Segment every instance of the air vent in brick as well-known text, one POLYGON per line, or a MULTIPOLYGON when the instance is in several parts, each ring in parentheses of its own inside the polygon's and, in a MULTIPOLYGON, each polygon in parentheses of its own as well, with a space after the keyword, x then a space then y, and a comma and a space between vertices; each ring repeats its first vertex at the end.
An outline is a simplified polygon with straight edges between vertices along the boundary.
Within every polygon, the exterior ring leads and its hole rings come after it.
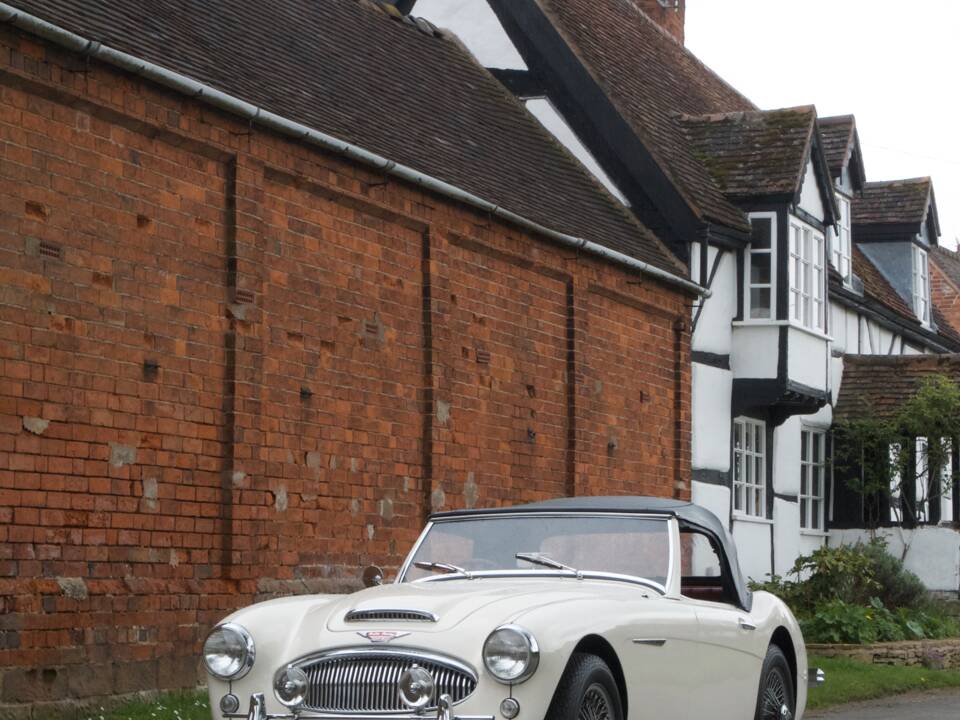
POLYGON ((62 247, 58 244, 46 241, 41 241, 38 246, 38 252, 41 256, 58 260, 62 259, 62 247))
POLYGON ((250 304, 254 302, 255 295, 253 291, 244 289, 236 289, 235 294, 235 299, 237 303, 246 304, 250 304))

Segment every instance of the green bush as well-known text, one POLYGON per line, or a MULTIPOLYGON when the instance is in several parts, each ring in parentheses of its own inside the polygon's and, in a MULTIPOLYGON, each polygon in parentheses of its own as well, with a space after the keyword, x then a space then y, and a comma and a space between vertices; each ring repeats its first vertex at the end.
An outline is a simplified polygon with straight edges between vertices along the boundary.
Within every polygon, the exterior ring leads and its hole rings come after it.
POLYGON ((873 598, 868 606, 855 605, 836 600, 827 602, 819 606, 814 614, 799 619, 806 641, 814 643, 832 643, 865 644, 910 640, 932 639, 955 636, 960 632, 957 622, 951 618, 903 608, 893 612, 884 607, 879 598, 873 598))
POLYGON ((887 552, 885 543, 881 540, 876 539, 861 546, 863 555, 871 562, 871 575, 878 586, 878 595, 886 607, 921 609, 928 605, 928 593, 922 581, 914 574, 906 570, 900 560, 887 552))
POLYGON ((807 642, 868 644, 878 642, 960 636, 960 623, 932 601, 919 578, 905 569, 902 562, 888 553, 882 540, 875 540, 870 543, 819 549, 810 555, 799 557, 791 571, 793 580, 774 575, 765 583, 751 583, 751 589, 767 591, 780 597, 789 605, 799 620, 807 642))

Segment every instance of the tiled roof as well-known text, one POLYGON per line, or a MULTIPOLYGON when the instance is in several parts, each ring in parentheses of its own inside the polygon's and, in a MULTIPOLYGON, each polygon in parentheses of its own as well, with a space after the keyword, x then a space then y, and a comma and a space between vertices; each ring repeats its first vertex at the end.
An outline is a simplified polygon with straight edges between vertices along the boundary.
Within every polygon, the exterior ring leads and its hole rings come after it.
POLYGON ((900 225, 904 224, 921 225, 926 217, 932 194, 932 182, 929 177, 904 180, 866 183, 861 196, 854 199, 852 219, 854 225, 900 225))
POLYGON ((683 272, 670 253, 588 174, 493 77, 482 68, 454 41, 421 31, 411 22, 394 19, 369 0, 90 0, 12 0, 12 4, 57 25, 208 84, 266 109, 434 176, 550 228, 587 238, 677 274, 683 272))
POLYGON ((931 306, 932 308, 932 316, 934 324, 936 325, 938 334, 950 340, 955 346, 960 347, 960 330, 951 323, 934 302, 931 306))
POLYGON ((772 195, 792 195, 798 191, 805 174, 808 148, 816 126, 816 110, 811 106, 768 111, 753 111, 680 117, 679 121, 690 143, 693 153, 707 169, 717 185, 728 197, 739 198, 772 195))
POLYGON ((691 153, 686 137, 676 119, 678 114, 698 115, 756 110, 754 105, 715 74, 643 12, 632 0, 538 0, 565 39, 648 149, 699 217, 739 230, 749 230, 744 214, 730 202, 712 179, 706 167, 691 153))
POLYGON ((852 145, 855 140, 855 119, 853 115, 846 115, 819 119, 819 126, 825 155, 831 174, 834 178, 839 177, 845 164, 852 145))
POLYGON ((889 418, 908 400, 915 394, 923 379, 935 375, 945 375, 960 384, 960 354, 945 355, 879 356, 850 355, 844 357, 844 369, 837 403, 834 408, 834 419, 840 421, 873 418, 889 418))
POLYGON ((944 274, 948 276, 955 285, 960 289, 960 252, 949 250, 943 247, 932 247, 930 257, 944 274))

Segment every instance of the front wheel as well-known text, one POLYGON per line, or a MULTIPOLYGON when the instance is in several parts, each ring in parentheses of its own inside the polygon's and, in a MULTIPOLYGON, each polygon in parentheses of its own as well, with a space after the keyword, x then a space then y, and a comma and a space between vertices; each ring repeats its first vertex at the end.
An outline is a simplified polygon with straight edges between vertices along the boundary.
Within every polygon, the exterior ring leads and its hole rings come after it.
POLYGON ((624 720, 619 692, 614 677, 606 663, 597 656, 583 653, 576 653, 572 657, 558 687, 546 717, 552 720, 624 720))
POLYGON ((776 646, 772 645, 768 650, 762 667, 757 705, 755 715, 755 720, 793 720, 796 706, 791 672, 788 661, 781 650, 776 646))

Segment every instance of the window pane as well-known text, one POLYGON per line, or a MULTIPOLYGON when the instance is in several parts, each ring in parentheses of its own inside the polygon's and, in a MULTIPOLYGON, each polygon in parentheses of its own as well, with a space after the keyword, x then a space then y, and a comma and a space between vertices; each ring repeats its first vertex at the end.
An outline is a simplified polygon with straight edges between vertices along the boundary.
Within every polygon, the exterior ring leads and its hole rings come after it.
POLYGON ((755 253, 751 255, 751 275, 750 282, 755 285, 760 284, 769 284, 771 276, 771 255, 768 253, 755 253))
POLYGON ((752 218, 750 222, 752 226, 752 237, 751 241, 753 249, 768 249, 771 247, 772 229, 772 220, 769 218, 752 218))
POLYGON ((807 461, 809 458, 809 448, 808 448, 810 433, 807 431, 802 431, 801 436, 801 457, 803 461, 807 461))
POLYGON ((815 530, 821 529, 820 516, 820 512, 821 502, 818 500, 812 500, 811 505, 812 514, 811 521, 811 528, 815 530))
POLYGON ((771 317, 770 305, 771 303, 771 290, 768 288, 752 288, 750 292, 750 316, 754 319, 771 317))
POLYGON ((809 526, 807 511, 808 507, 808 502, 806 498, 800 498, 800 508, 801 528, 808 528, 809 526))

